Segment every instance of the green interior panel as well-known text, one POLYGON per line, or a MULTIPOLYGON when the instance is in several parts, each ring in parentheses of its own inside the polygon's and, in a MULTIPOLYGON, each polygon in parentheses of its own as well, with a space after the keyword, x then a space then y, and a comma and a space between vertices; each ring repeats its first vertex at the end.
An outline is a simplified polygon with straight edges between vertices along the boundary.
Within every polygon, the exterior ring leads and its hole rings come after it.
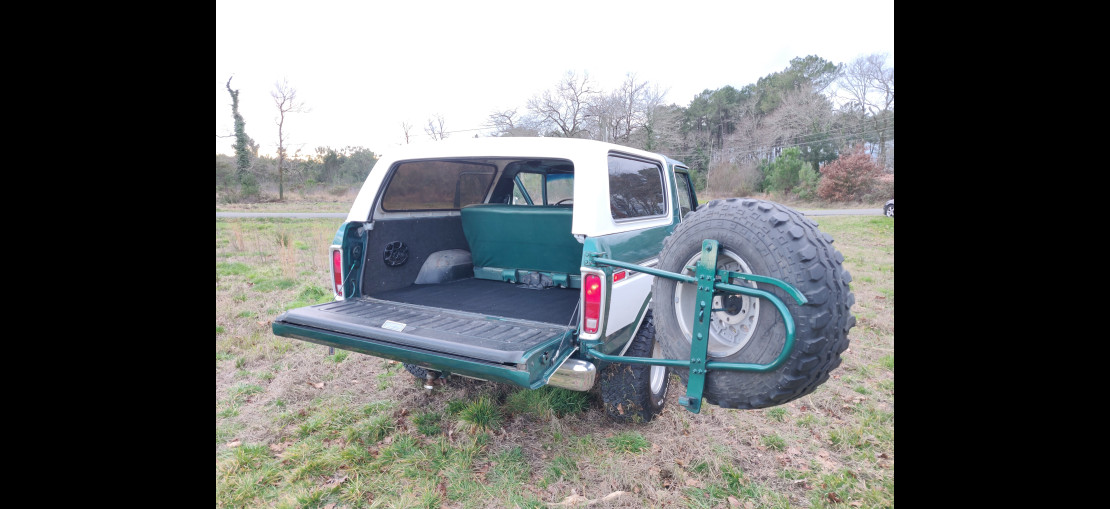
POLYGON ((582 245, 571 235, 572 209, 568 207, 494 204, 469 205, 461 209, 461 217, 464 234, 470 247, 476 278, 488 273, 491 279, 502 279, 500 275, 503 270, 531 271, 580 276, 582 245))

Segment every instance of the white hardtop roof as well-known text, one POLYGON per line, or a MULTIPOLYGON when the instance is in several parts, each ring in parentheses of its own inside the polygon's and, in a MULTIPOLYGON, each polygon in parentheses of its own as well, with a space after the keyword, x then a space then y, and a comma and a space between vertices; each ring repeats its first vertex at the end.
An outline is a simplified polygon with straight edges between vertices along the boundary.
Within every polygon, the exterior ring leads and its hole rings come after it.
MULTIPOLYGON (((572 233, 592 236, 631 230, 653 225, 640 221, 618 224, 612 219, 608 205, 608 156, 612 151, 659 162, 666 171, 668 160, 664 155, 595 140, 546 137, 455 138, 392 148, 379 159, 356 198, 348 217, 347 221, 365 221, 370 215, 373 202, 389 168, 397 161, 442 158, 492 159, 497 158, 558 158, 570 160, 574 165, 574 212, 572 233)), ((670 172, 665 171, 668 207, 670 211, 670 172)), ((670 224, 672 218, 668 217, 645 221, 651 223, 670 224)))
POLYGON ((661 158, 661 155, 615 144, 585 139, 550 137, 488 137, 484 138, 462 138, 410 144, 393 148, 383 154, 381 161, 388 159, 394 160, 449 157, 555 157, 573 159, 572 154, 586 154, 607 153, 611 151, 618 151, 651 158, 661 158))

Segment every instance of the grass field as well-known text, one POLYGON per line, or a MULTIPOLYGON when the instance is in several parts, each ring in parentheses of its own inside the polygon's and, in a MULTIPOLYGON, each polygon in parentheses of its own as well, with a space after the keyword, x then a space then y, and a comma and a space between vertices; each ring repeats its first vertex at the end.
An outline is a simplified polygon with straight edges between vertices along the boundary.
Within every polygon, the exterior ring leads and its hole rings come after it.
POLYGON ((456 377, 426 393, 400 364, 272 335, 269 322, 286 309, 330 301, 326 250, 341 220, 226 219, 216 221, 216 507, 587 507, 894 507, 894 222, 882 216, 831 216, 815 218, 823 231, 832 235, 853 278, 857 323, 841 365, 815 393, 772 409, 737 411, 705 405, 700 414, 690 414, 674 401, 686 390, 675 377, 663 415, 647 425, 617 425, 606 421, 596 394, 549 388, 535 391, 456 377))

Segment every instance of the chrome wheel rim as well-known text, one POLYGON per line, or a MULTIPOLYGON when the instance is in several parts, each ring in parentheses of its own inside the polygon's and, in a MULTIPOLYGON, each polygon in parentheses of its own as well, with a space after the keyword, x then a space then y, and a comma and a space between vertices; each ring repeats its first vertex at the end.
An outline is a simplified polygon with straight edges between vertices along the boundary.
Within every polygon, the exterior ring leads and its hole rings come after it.
MULTIPOLYGON (((651 392, 654 394, 659 394, 663 389, 666 379, 666 367, 664 366, 653 365, 650 370, 649 379, 651 392)), ((652 355, 653 358, 664 358, 660 344, 657 340, 653 346, 652 355)))
MULTIPOLYGON (((708 351, 709 355, 715 357, 723 357, 732 355, 744 348, 750 341, 755 331, 759 315, 759 298, 735 294, 726 295, 714 297, 712 307, 708 351)), ((686 283, 678 283, 675 289, 674 299, 676 320, 688 344, 692 336, 697 285, 686 283)), ((744 273, 752 273, 749 265, 735 252, 728 250, 721 250, 718 255, 717 270, 727 270, 744 273)), ((699 251, 683 265, 682 274, 693 276, 695 271, 686 268, 697 264, 701 256, 699 251)), ((733 277, 731 284, 756 288, 755 283, 733 277)))

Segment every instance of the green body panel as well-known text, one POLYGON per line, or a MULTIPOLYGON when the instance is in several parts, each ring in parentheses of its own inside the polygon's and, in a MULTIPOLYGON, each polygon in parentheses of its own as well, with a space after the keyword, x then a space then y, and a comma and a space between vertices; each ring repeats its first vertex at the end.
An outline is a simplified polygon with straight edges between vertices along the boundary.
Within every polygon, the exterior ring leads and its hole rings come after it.
MULTIPOLYGON (((612 234, 587 238, 584 243, 583 253, 597 252, 606 253, 605 257, 632 263, 648 260, 658 256, 662 248, 663 241, 674 229, 673 223, 672 225, 612 234)), ((585 258, 581 261, 585 263, 585 258)))
MULTIPOLYGON (((365 237, 360 238, 359 230, 364 224, 360 222, 345 222, 339 226, 331 244, 341 246, 343 263, 344 297, 351 298, 359 296, 360 290, 362 255, 365 245, 365 237)), ((329 257, 328 264, 332 263, 329 257)))
MULTIPOLYGON (((594 264, 595 253, 604 253, 610 257, 627 261, 630 267, 640 267, 629 262, 648 259, 657 256, 662 246, 662 240, 673 230, 673 226, 668 226, 588 238, 584 239, 582 265, 603 270, 606 275, 603 282, 606 286, 606 295, 610 297, 603 303, 602 316, 609 316, 610 309, 613 305, 612 298, 612 267, 594 264)), ((609 329, 609 321, 605 320, 602 340, 583 340, 584 349, 587 344, 601 352, 608 354, 622 350, 625 344, 633 338, 641 321, 649 306, 651 298, 650 292, 640 306, 636 319, 627 326, 615 331, 609 329)), ((616 303, 623 306, 636 305, 635 303, 616 303)))

